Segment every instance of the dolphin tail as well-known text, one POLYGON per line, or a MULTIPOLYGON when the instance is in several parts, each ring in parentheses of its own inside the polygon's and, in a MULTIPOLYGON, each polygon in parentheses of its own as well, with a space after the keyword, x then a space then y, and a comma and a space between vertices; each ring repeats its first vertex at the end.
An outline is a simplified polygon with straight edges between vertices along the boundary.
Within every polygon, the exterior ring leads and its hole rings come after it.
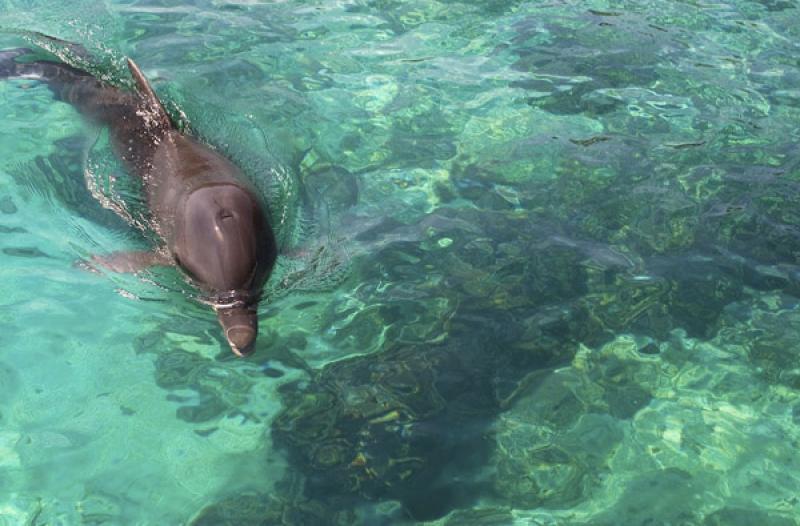
POLYGON ((0 51, 0 79, 10 78, 20 75, 19 66, 15 59, 20 56, 32 53, 32 50, 25 48, 14 48, 16 49, 11 49, 0 51))

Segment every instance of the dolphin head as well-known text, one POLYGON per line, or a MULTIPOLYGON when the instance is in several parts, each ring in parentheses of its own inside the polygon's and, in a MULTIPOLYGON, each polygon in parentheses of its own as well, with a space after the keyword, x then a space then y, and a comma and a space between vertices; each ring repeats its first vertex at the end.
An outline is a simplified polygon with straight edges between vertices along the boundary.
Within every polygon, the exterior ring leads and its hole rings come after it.
POLYGON ((176 216, 172 251, 178 264, 209 297, 232 351, 241 357, 253 351, 257 333, 257 306, 263 284, 271 272, 277 253, 275 240, 262 206, 252 191, 237 184, 225 183, 199 187, 188 194, 176 216))

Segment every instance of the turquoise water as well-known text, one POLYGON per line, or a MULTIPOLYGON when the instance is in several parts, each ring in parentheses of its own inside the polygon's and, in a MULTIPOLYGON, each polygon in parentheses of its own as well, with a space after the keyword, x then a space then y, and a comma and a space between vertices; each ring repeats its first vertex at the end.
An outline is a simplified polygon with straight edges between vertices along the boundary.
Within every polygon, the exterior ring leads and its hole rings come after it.
MULTIPOLYGON (((800 365, 800 212, 800 4, 794 0, 554 2, 361 1, 206 1, 22 2, 0 1, 0 27, 45 33, 85 45, 108 80, 124 84, 122 57, 133 56, 184 125, 240 162, 270 200, 283 251, 261 312, 261 333, 254 357, 234 359, 210 310, 198 303, 175 270, 156 270, 137 276, 87 272, 81 263, 97 253, 147 248, 153 236, 130 225, 144 217, 135 187, 112 158, 103 131, 91 129, 43 85, 23 80, 0 81, 0 525, 147 524, 298 524, 787 525, 800 523, 800 365)), ((18 34, 4 33, 0 49, 31 44, 18 34)))

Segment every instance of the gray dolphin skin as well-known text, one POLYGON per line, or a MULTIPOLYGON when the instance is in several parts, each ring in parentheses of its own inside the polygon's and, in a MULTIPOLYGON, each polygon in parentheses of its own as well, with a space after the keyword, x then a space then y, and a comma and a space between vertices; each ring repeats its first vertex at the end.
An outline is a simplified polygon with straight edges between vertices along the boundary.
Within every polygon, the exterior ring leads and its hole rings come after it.
POLYGON ((131 173, 141 178, 155 229, 165 245, 152 252, 117 253, 93 258, 96 263, 115 271, 138 271, 150 265, 176 264, 206 296, 216 313, 232 351, 241 357, 254 351, 258 328, 256 311, 263 285, 271 273, 277 256, 276 241, 263 204, 240 170, 224 156, 190 136, 178 131, 138 67, 128 58, 128 66, 136 85, 136 91, 126 91, 103 82, 84 71, 63 63, 45 60, 23 61, 30 50, 21 48, 0 52, 0 78, 35 79, 46 83, 57 99, 72 104, 89 120, 108 127, 115 153, 131 173))

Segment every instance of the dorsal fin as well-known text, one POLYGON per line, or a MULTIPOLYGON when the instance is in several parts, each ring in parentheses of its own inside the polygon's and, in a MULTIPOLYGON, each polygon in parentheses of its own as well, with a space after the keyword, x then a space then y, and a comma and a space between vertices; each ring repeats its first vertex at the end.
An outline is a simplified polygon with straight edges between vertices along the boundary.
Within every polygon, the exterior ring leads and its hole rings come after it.
POLYGON ((168 114, 150 85, 148 81, 140 69, 132 59, 127 58, 127 64, 131 74, 136 84, 137 90, 144 99, 148 106, 156 113, 161 124, 168 128, 172 128, 172 122, 168 114))

